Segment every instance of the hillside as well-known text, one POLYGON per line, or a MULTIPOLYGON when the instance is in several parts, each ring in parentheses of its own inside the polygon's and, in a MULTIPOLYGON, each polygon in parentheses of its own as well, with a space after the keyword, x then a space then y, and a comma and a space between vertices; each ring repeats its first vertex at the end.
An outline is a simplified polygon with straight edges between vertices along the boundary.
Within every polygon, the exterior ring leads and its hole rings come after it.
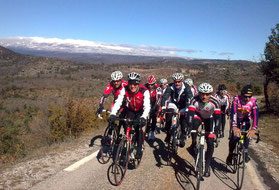
MULTIPOLYGON (((201 62, 194 60, 186 62, 177 60, 170 60, 166 59, 162 60, 152 61, 145 63, 92 64, 80 63, 52 58, 46 58, 19 54, 1 47, 0 52, 0 121, 0 133, 3 137, 0 143, 0 157, 3 163, 28 155, 33 151, 40 147, 61 141, 65 141, 69 135, 79 136, 80 132, 90 128, 98 126, 95 113, 99 98, 102 94, 105 86, 110 80, 110 75, 113 70, 121 70, 126 77, 129 72, 135 71, 141 73, 144 83, 148 75, 153 74, 158 78, 165 77, 171 81, 171 75, 175 72, 181 72, 187 76, 193 78, 195 85, 205 81, 210 82, 215 88, 221 83, 226 83, 233 95, 237 93, 244 84, 251 83, 258 87, 261 90, 262 77, 258 70, 258 65, 252 62, 234 61, 204 60, 201 62)), ((108 99, 107 108, 110 101, 108 99)))

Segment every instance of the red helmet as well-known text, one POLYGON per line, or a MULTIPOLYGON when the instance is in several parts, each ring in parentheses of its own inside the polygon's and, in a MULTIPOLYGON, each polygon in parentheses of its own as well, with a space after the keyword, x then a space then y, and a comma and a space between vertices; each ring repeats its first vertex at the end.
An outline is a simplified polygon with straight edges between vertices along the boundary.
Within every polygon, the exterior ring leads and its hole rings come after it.
POLYGON ((148 84, 154 84, 156 81, 155 77, 153 76, 155 75, 150 75, 147 80, 148 84))

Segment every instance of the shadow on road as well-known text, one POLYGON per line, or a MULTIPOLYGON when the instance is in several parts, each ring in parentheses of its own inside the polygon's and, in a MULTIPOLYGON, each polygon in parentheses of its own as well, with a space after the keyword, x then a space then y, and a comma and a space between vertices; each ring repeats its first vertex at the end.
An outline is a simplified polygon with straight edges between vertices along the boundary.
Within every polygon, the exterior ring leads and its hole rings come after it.
POLYGON ((175 175, 178 182, 183 189, 191 189, 191 187, 194 189, 196 189, 194 184, 192 180, 189 178, 192 177, 193 179, 197 179, 195 177, 194 167, 191 163, 177 155, 176 155, 173 157, 175 161, 172 165, 175 171, 175 175))
POLYGON ((146 141, 149 145, 150 147, 154 149, 153 152, 155 159, 157 163, 156 164, 157 167, 167 166, 167 151, 164 143, 161 139, 157 138, 156 137, 153 141, 147 140, 146 141), (162 163, 162 159, 163 161, 165 163, 162 163))
POLYGON ((237 185, 232 178, 227 175, 229 172, 230 174, 234 173, 232 168, 226 164, 223 160, 219 159, 220 158, 213 157, 211 163, 211 167, 213 172, 220 181, 227 186, 227 189, 236 189, 238 188, 237 185))

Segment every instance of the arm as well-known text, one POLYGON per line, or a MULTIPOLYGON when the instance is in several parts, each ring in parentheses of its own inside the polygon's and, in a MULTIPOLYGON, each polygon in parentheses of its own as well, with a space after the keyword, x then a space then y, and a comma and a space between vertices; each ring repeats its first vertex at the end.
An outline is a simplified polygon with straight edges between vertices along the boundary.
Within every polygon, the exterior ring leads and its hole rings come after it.
POLYGON ((251 113, 253 120, 252 126, 253 127, 251 128, 256 130, 258 127, 258 122, 259 114, 259 110, 258 105, 256 100, 254 104, 253 103, 252 114, 251 113))
POLYGON ((125 91, 126 93, 125 88, 121 88, 123 89, 121 90, 119 95, 115 102, 114 106, 113 107, 110 115, 116 115, 116 114, 120 108, 124 99, 125 93, 125 91))
POLYGON ((237 127, 237 115, 238 101, 236 96, 235 96, 232 102, 231 112, 231 116, 232 126, 230 127, 237 127))
POLYGON ((172 91, 169 85, 167 88, 168 89, 166 89, 164 94, 163 94, 161 103, 162 109, 166 109, 166 102, 169 98, 171 94, 171 90, 172 91))
POLYGON ((143 107, 143 111, 144 109, 142 116, 140 117, 144 117, 142 118, 146 119, 149 113, 151 108, 150 105, 151 105, 150 102, 150 95, 148 90, 146 90, 143 95, 144 95, 143 107))

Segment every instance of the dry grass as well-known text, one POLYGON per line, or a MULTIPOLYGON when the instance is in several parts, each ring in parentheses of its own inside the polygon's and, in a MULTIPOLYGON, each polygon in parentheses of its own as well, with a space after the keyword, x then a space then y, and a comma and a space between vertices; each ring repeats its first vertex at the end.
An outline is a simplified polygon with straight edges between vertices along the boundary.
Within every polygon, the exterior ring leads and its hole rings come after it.
POLYGON ((271 144, 273 147, 273 151, 279 155, 279 140, 278 136, 279 132, 279 119, 278 115, 273 114, 269 114, 265 113, 267 114, 262 114, 260 117, 259 123, 259 127, 261 134, 261 140, 267 143, 267 144, 271 144))

